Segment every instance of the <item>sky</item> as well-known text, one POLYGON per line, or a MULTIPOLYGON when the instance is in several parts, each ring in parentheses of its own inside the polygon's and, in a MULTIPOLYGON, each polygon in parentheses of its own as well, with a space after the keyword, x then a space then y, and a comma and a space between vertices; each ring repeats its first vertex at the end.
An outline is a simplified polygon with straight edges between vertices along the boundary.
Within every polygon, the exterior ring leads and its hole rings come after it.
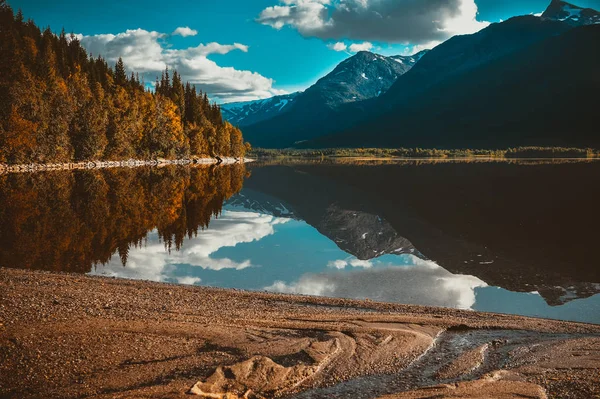
MULTIPOLYGON (((31 18, 40 26, 76 34, 88 51, 95 55, 100 54, 112 64, 121 55, 128 70, 139 72, 150 85, 165 67, 174 68, 217 102, 247 101, 305 89, 334 68, 337 64, 357 51, 368 50, 385 55, 410 54, 436 45, 454 35, 474 33, 492 23, 508 19, 513 16, 540 13, 549 5, 549 0, 205 0, 172 0, 168 2, 155 0, 52 0, 7 0, 14 9, 22 9, 25 18, 31 18)), ((573 0, 579 6, 600 9, 600 0, 573 0)))

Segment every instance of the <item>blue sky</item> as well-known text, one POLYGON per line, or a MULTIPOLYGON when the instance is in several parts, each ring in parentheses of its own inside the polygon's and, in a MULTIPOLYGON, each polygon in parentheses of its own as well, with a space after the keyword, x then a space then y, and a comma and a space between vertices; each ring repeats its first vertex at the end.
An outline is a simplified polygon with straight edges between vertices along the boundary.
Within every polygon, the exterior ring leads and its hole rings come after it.
MULTIPOLYGON (((205 0, 161 1, 153 0, 89 1, 61 0, 8 0, 13 8, 21 8, 26 18, 33 18, 37 24, 82 35, 82 41, 89 50, 102 53, 109 61, 125 49, 130 52, 122 54, 129 69, 142 72, 148 81, 153 81, 159 67, 166 64, 175 67, 218 101, 249 100, 306 88, 352 53, 349 49, 366 48, 384 54, 402 54, 429 47, 454 34, 470 33, 484 27, 486 22, 497 22, 513 16, 541 12, 548 6, 550 0, 377 0, 205 0), (189 27, 195 35, 186 37, 171 34, 179 27, 189 27), (374 20, 370 17, 378 13, 390 21, 389 27, 374 20), (208 43, 215 45, 195 51, 184 51, 208 43), (316 19, 324 10, 328 12, 321 22, 316 19), (331 49, 336 42, 339 49, 346 47, 346 51, 335 51, 331 49), (344 5, 353 12, 340 12, 340 5, 344 5), (425 20, 419 20, 418 15, 425 15, 425 20), (431 23, 438 20, 438 27, 431 23)), ((600 0, 578 0, 577 5, 600 9, 600 0)))

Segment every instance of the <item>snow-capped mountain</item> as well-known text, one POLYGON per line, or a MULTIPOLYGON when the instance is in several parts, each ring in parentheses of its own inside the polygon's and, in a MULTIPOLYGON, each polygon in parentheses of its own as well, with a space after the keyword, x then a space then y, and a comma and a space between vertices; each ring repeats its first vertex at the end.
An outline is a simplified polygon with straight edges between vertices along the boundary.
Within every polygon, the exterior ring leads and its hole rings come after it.
POLYGON ((278 96, 266 99, 244 102, 227 103, 221 105, 221 111, 224 119, 237 126, 245 126, 260 122, 264 120, 272 118, 288 111, 300 92, 296 92, 290 94, 278 96))
POLYGON ((542 16, 542 18, 546 19, 562 21, 574 26, 579 26, 596 24, 600 24, 600 12, 589 8, 584 8, 559 0, 553 0, 542 16))
POLYGON ((398 78, 410 70, 421 58, 428 51, 424 51, 410 56, 385 56, 365 51, 361 51, 340 63, 335 69, 306 90, 295 97, 293 104, 286 105, 287 111, 255 123, 245 125, 244 134, 254 146, 277 147, 292 146, 295 142, 312 139, 325 125, 335 124, 337 128, 342 128, 345 121, 331 118, 330 112, 334 112, 342 106, 376 98, 384 94, 398 78), (285 135, 280 134, 285 131, 285 135))
POLYGON ((366 51, 362 51, 340 63, 334 70, 304 92, 298 92, 287 95, 273 97, 268 99, 245 102, 222 104, 221 108, 224 119, 238 126, 248 126, 272 119, 295 109, 297 103, 310 104, 310 108, 319 107, 334 108, 343 104, 377 97, 389 89, 395 80, 413 67, 427 51, 423 51, 411 56, 392 56, 388 57, 366 51))
POLYGON ((364 100, 377 97, 386 92, 396 80, 400 76, 406 73, 418 62, 425 52, 418 53, 412 56, 392 56, 388 57, 366 51, 362 51, 343 61, 330 73, 321 79, 317 83, 306 90, 298 101, 307 104, 309 103, 334 108, 343 104, 364 100))

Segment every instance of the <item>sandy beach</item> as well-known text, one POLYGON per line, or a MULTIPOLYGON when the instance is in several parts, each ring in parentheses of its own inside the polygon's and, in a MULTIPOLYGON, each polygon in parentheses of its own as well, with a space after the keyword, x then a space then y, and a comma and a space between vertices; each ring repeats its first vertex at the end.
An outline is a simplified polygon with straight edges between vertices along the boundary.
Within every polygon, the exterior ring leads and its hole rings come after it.
POLYGON ((0 269, 0 398, 168 398, 271 398, 275 397, 306 398, 481 398, 485 397, 576 398, 600 398, 600 326, 467 311, 350 300, 268 294, 42 272, 0 269))

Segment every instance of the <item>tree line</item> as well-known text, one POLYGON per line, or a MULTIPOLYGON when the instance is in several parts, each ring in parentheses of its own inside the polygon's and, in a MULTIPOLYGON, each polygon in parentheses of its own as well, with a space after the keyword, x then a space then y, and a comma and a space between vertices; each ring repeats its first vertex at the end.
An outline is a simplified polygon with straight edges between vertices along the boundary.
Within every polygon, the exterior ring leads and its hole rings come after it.
POLYGON ((257 148, 251 149, 251 156, 261 158, 283 158, 288 157, 295 158, 313 158, 330 157, 334 158, 355 157, 385 158, 389 157, 400 158, 475 158, 479 157, 496 158, 591 158, 600 157, 600 152, 590 148, 550 147, 519 147, 506 149, 446 149, 424 148, 336 148, 314 149, 273 149, 257 148))
POLYGON ((243 157, 246 150, 241 131, 222 119, 220 107, 210 102, 207 95, 188 83, 184 84, 176 71, 165 70, 160 79, 156 81, 154 93, 147 89, 137 74, 128 74, 121 58, 112 69, 100 55, 89 55, 75 35, 66 35, 64 30, 57 36, 48 28, 42 31, 32 20, 25 21, 21 10, 15 14, 5 0, 0 0, 0 162, 13 163, 58 163, 89 160, 114 160, 166 158, 170 159, 197 156, 224 156, 243 157))

